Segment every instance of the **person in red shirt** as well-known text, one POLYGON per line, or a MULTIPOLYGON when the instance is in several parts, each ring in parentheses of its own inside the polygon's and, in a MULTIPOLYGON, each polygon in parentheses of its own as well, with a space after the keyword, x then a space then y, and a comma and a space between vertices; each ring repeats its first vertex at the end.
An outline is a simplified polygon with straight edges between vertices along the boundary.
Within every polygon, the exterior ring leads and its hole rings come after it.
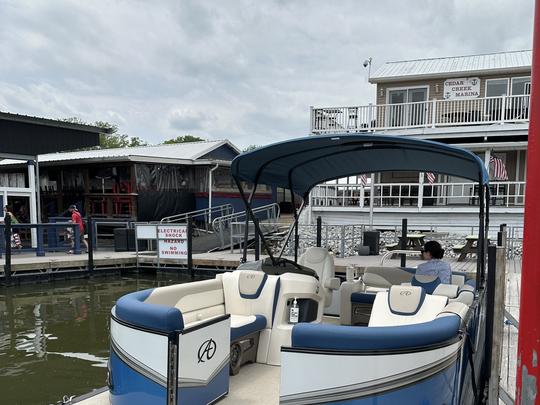
MULTIPOLYGON (((88 245, 85 238, 84 237, 84 225, 82 217, 76 206, 77 205, 72 205, 69 207, 69 211, 71 214, 71 222, 74 223, 78 224, 80 233, 80 239, 82 243, 86 246, 86 250, 88 251, 88 245)), ((74 244, 75 242, 73 237, 72 242, 72 249, 67 253, 74 253, 73 248, 74 248, 74 244)))

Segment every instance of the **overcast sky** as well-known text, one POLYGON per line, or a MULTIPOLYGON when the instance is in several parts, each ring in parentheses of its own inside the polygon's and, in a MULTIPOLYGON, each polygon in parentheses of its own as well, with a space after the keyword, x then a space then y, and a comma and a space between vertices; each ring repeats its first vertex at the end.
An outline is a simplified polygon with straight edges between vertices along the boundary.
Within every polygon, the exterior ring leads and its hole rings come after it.
POLYGON ((118 124, 120 132, 156 143, 175 136, 190 134, 209 139, 229 139, 241 148, 251 144, 261 145, 309 133, 309 106, 333 106, 366 104, 374 100, 374 86, 367 83, 367 73, 361 63, 371 55, 374 71, 385 61, 527 49, 531 49, 533 0, 393 1, 291 1, 241 0, 112 1, 0 0, 0 111, 54 118, 77 117, 89 122, 100 120, 118 124))

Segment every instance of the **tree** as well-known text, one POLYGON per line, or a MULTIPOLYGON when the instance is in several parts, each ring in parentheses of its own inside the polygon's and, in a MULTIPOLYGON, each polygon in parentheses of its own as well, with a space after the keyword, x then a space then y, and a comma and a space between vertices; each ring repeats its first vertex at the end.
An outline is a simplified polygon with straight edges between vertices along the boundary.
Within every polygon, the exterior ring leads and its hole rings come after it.
POLYGON ((255 145, 253 144, 248 146, 242 150, 243 153, 248 152, 250 152, 254 150, 259 148, 261 146, 257 145, 255 145))
POLYGON ((167 140, 164 141, 163 144, 175 144, 179 143, 196 142, 204 141, 205 140, 201 138, 196 136, 189 135, 186 135, 182 136, 178 136, 178 137, 167 140))
MULTIPOLYGON (((139 137, 130 137, 126 134, 118 134, 118 126, 104 121, 97 121, 92 124, 89 124, 77 117, 71 117, 69 118, 63 119, 63 121, 73 123, 85 125, 92 125, 110 131, 110 133, 104 133, 100 134, 100 142, 99 149, 122 148, 149 145, 146 141, 139 137)), ((89 149, 96 149, 94 148, 86 148, 89 149)))

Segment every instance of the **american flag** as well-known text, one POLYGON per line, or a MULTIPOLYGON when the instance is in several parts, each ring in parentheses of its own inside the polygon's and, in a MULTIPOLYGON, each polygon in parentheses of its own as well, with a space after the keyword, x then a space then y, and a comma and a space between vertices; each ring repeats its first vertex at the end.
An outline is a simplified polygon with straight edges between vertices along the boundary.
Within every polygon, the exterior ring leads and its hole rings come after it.
POLYGON ((429 183, 429 184, 433 184, 434 183, 436 178, 435 177, 434 173, 430 172, 426 172, 427 179, 429 183))
POLYGON ((360 184, 364 187, 367 185, 367 175, 363 174, 359 176, 358 175, 358 180, 360 184))
POLYGON ((508 180, 508 177, 505 165, 502 159, 492 156, 490 156, 490 164, 492 167, 492 172, 493 176, 492 176, 494 180, 500 180, 504 181, 508 180))

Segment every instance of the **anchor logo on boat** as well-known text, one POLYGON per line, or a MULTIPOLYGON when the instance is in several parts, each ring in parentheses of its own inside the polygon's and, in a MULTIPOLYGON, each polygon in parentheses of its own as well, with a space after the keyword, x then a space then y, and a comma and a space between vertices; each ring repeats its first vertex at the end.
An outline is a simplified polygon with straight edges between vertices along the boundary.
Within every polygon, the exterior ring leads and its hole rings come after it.
POLYGON ((216 352, 217 347, 216 342, 212 339, 210 338, 202 343, 198 350, 198 363, 204 363, 204 362, 212 359, 216 352))
POLYGON ((412 293, 411 291, 405 290, 406 291, 402 291, 401 290, 400 295, 406 296, 410 296, 412 293))

